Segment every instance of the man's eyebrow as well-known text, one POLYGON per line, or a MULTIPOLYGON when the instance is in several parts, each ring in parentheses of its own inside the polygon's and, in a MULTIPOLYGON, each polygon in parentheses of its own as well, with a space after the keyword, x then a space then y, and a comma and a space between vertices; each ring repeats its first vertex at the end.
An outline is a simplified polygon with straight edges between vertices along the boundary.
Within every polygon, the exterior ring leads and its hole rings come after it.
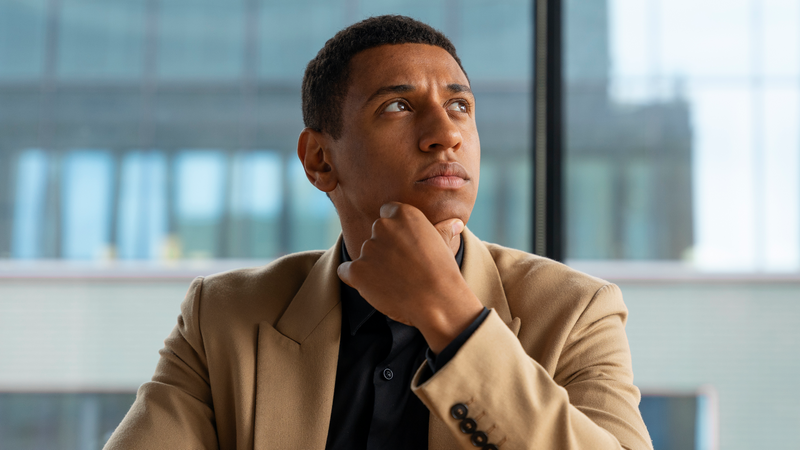
POLYGON ((417 88, 411 85, 403 84, 404 85, 385 86, 380 88, 371 95, 368 99, 366 103, 367 104, 371 103, 374 98, 389 94, 399 94, 413 91, 417 88))
POLYGON ((460 93, 464 92, 467 93, 472 94, 472 92, 469 86, 464 85, 455 83, 451 84, 447 85, 448 90, 452 93, 460 93))

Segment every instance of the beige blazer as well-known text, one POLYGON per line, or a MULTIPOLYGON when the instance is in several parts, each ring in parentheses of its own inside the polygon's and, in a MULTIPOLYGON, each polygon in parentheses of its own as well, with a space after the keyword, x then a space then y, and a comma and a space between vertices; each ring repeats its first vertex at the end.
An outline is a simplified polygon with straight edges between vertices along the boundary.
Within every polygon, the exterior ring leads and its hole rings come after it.
MULTIPOLYGON (((424 364, 417 373, 410 389, 430 408, 429 449, 476 449, 451 414, 452 406, 463 403, 479 428, 501 449, 652 449, 649 436, 638 410, 640 394, 633 381, 629 348, 624 329, 627 312, 617 287, 547 259, 480 241, 465 229, 462 274, 475 295, 493 311, 447 365, 420 385, 424 364)), ((190 286, 174 331, 167 338, 152 380, 139 388, 136 401, 105 447, 111 449, 324 449, 330 420, 341 326, 340 281, 335 270, 340 263, 341 238, 329 251, 291 254, 263 267, 238 270, 195 280, 190 286)))

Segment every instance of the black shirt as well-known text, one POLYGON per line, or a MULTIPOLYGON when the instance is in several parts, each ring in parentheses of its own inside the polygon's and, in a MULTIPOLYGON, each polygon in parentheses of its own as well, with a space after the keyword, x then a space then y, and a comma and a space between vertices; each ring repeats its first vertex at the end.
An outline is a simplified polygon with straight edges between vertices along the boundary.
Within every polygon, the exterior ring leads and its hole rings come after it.
MULTIPOLYGON (((432 373, 448 362, 489 313, 487 309, 463 332, 437 356, 433 355, 419 330, 392 320, 374 309, 355 289, 341 282, 342 326, 331 418, 326 446, 328 450, 396 449, 427 448, 429 413, 428 409, 410 389, 411 381, 416 371, 426 359, 432 373)), ((456 257, 460 267, 463 257, 463 240, 456 257)), ((343 243, 342 248, 342 261, 351 261, 343 243)))

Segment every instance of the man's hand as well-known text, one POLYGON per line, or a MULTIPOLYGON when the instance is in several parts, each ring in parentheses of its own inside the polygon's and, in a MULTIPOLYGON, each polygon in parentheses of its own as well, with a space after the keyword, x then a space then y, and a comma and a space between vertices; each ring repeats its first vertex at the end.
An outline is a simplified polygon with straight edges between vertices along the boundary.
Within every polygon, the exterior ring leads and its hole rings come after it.
POLYGON ((482 305, 466 284, 455 260, 450 245, 463 232, 464 224, 458 219, 448 219, 433 226, 420 210, 410 205, 393 202, 382 205, 380 212, 380 218, 373 223, 371 238, 363 243, 358 260, 341 264, 338 269, 338 275, 347 284, 355 288, 372 306, 392 319, 419 329, 433 352, 437 354, 474 321, 483 309, 482 305))

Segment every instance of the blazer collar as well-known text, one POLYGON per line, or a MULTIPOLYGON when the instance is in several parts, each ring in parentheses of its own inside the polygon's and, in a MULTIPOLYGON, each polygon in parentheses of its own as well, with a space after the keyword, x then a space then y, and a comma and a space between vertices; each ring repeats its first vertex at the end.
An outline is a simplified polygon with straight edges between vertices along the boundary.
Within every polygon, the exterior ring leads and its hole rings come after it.
POLYGON ((306 277, 304 282, 282 316, 273 327, 268 321, 259 324, 256 376, 257 380, 254 426, 254 448, 324 448, 327 436, 333 397, 341 327, 341 314, 338 276, 336 270, 340 260, 337 244, 321 255, 306 277))
POLYGON ((503 321, 514 331, 518 331, 517 320, 513 319, 507 301, 501 278, 494 260, 486 245, 466 228, 462 233, 464 240, 464 258, 461 270, 463 276, 469 287, 486 308, 495 310, 503 321))
POLYGON ((329 249, 323 253, 308 275, 305 281, 275 326, 276 330, 301 345, 305 340, 330 311, 340 303, 340 280, 337 273, 337 269, 341 262, 340 250, 342 242, 341 234, 336 243, 329 249))

